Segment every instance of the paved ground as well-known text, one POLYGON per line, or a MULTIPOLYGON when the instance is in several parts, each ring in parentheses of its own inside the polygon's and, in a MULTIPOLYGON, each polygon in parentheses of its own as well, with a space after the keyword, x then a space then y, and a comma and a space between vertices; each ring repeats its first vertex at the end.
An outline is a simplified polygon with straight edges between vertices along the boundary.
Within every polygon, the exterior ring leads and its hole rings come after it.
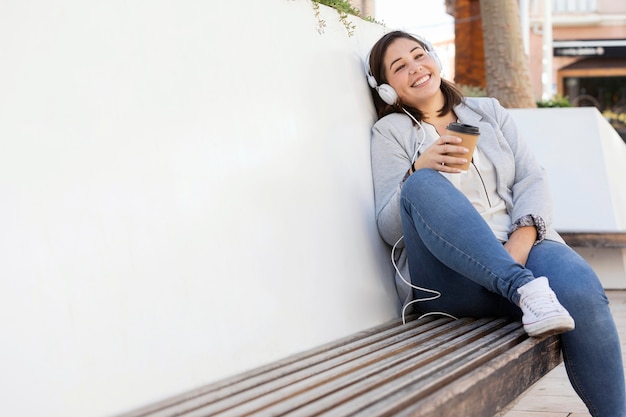
MULTIPOLYGON (((512 406, 500 417, 591 417, 583 403, 575 393, 568 380, 563 364, 561 364, 533 386, 512 406)), ((626 311, 626 291, 607 291, 611 307, 622 342, 622 352, 626 360, 626 311)))

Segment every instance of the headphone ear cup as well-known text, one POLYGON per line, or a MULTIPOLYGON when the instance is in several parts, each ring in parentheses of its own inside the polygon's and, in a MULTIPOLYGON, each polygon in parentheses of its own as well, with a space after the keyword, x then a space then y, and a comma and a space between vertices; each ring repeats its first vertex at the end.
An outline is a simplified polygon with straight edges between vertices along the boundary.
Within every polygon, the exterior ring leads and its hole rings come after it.
POLYGON ((376 88, 379 95, 383 101, 389 105, 393 105, 398 101, 398 96, 394 89, 390 85, 386 84, 382 84, 376 88))
POLYGON ((373 76, 371 75, 367 75, 367 79, 368 83, 371 88, 376 89, 377 87, 377 82, 373 76))

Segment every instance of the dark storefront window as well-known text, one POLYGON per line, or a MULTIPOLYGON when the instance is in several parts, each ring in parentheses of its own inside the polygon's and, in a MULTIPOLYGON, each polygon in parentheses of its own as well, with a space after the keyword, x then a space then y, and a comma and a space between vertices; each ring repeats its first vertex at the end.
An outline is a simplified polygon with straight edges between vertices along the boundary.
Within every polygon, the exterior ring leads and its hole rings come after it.
POLYGON ((626 142, 626 60, 622 59, 605 60, 596 58, 583 60, 564 68, 559 71, 560 90, 562 95, 566 96, 575 107, 595 106, 606 118, 626 142))

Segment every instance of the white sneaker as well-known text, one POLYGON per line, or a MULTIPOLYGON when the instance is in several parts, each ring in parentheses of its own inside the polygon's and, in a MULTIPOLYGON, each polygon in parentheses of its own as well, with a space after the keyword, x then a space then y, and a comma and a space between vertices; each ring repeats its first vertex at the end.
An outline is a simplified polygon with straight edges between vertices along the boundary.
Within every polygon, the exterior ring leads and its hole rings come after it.
POLYGON ((520 307, 523 313, 522 322, 525 330, 529 336, 543 336, 560 333, 573 330, 575 326, 574 321, 568 312, 559 302, 555 294, 549 286, 547 277, 538 277, 529 283, 519 288, 517 292, 521 295, 520 302, 520 307))

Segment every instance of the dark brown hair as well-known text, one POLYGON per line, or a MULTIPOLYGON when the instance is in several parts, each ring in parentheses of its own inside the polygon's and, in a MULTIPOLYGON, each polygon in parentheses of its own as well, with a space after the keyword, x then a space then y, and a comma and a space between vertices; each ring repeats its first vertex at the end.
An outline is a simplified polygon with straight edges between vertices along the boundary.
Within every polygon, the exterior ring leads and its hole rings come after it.
MULTIPOLYGON (((386 34, 374 44, 370 52, 369 59, 369 67, 370 73, 375 79, 379 85, 387 83, 384 66, 384 56, 388 48, 396 39, 404 38, 418 42, 424 49, 428 51, 427 46, 420 40, 406 32, 400 31, 393 31, 386 34)), ((439 111, 439 115, 442 116, 450 112, 454 107, 462 102, 464 98, 461 92, 450 82, 442 78, 440 88, 444 95, 444 105, 439 111)), ((393 105, 389 105, 382 100, 375 89, 372 89, 372 95, 376 111, 379 119, 391 113, 403 113, 402 106, 397 103, 393 105)), ((404 108, 408 111, 419 121, 423 120, 424 115, 421 110, 405 105, 404 108)))

